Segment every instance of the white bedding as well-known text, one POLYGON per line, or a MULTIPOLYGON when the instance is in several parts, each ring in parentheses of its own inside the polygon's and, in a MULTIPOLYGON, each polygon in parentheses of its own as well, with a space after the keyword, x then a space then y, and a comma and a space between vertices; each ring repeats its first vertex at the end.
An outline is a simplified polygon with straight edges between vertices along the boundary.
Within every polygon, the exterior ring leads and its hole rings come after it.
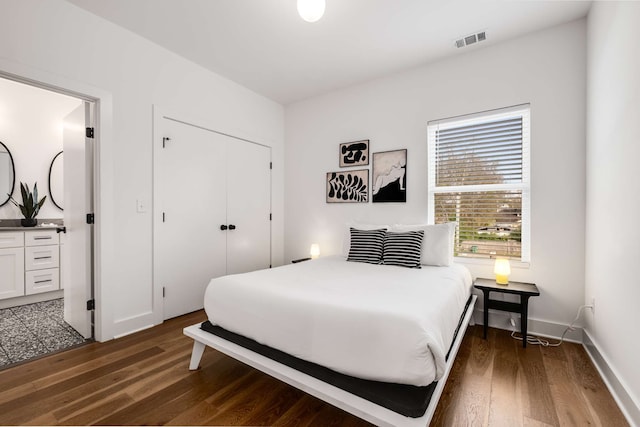
POLYGON ((365 379, 423 386, 441 378, 445 368, 445 358, 461 315, 471 291, 472 279, 468 270, 463 266, 409 268, 348 262, 342 257, 327 257, 271 269, 213 279, 207 287, 204 305, 209 320, 214 324, 300 358, 332 369, 338 372, 365 379))

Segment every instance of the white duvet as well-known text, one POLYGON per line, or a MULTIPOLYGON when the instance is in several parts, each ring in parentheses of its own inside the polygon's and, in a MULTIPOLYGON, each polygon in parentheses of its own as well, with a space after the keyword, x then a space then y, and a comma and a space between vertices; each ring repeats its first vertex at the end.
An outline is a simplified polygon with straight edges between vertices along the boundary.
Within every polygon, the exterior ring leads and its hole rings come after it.
POLYGON ((341 373, 365 379, 423 386, 441 378, 444 372, 446 355, 471 289, 472 280, 469 271, 463 266, 410 268, 349 262, 342 257, 327 257, 271 269, 211 279, 206 291, 204 306, 209 319, 214 324, 300 358, 332 369, 341 373))

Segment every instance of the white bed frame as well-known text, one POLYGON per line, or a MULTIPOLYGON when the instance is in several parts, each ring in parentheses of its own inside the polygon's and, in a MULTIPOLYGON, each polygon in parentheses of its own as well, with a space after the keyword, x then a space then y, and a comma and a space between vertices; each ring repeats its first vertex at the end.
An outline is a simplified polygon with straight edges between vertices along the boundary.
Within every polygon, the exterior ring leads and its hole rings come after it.
POLYGON ((424 427, 428 426, 433 416, 447 379, 473 313, 477 296, 472 294, 472 299, 466 311, 461 325, 450 352, 443 377, 438 382, 426 411, 422 417, 412 418, 404 416, 299 371, 201 329, 200 323, 184 328, 184 335, 194 339, 194 344, 189 369, 197 370, 206 346, 211 347, 227 355, 305 392, 378 426, 419 427, 424 427))

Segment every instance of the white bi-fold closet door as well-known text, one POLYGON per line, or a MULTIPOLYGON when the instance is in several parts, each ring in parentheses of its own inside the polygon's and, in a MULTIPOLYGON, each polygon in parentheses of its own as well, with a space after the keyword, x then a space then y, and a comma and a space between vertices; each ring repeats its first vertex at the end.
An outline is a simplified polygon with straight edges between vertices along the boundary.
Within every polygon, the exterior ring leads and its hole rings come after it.
POLYGON ((163 318, 167 319, 203 308, 205 288, 211 279, 222 275, 246 272, 270 267, 271 253, 271 189, 270 148, 162 116, 160 126, 155 126, 162 134, 154 138, 154 285, 163 287, 163 318))

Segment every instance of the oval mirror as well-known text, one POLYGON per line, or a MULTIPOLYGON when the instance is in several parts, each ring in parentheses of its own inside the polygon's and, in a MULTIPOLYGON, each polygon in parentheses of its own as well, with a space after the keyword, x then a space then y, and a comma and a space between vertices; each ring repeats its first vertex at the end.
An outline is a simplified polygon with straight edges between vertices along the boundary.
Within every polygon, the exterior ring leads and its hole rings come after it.
POLYGON ((15 182, 15 169, 12 156, 8 148, 0 141, 0 206, 2 206, 8 202, 13 193, 15 182))
POLYGON ((61 151, 55 155, 50 165, 49 176, 49 192, 52 203, 62 211, 64 202, 63 198, 64 194, 63 189, 63 152, 61 151))

